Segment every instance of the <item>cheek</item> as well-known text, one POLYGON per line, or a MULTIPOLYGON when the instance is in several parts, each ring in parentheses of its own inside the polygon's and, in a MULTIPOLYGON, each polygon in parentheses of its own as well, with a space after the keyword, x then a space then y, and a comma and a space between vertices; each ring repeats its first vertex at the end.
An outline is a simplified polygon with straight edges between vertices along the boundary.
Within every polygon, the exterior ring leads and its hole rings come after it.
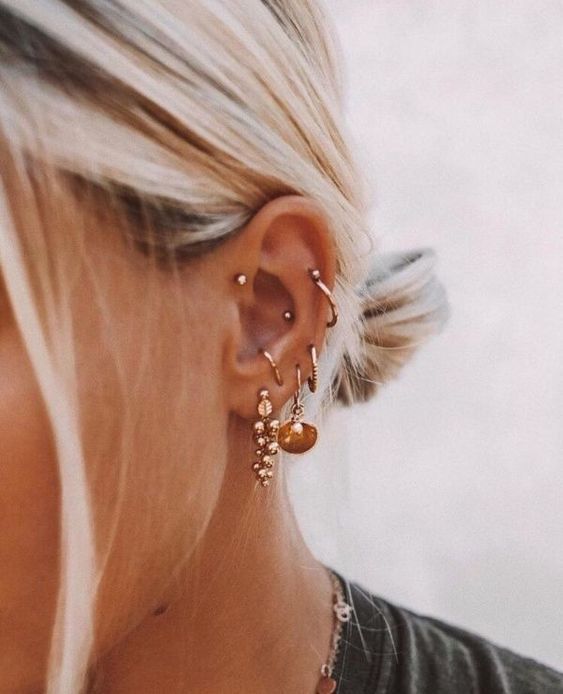
POLYGON ((9 682, 18 683, 36 681, 42 676, 46 662, 58 582, 58 517, 59 493, 55 453, 49 425, 31 368, 15 330, 3 330, 0 339, 0 564, 0 660, 1 684, 10 690, 9 682))

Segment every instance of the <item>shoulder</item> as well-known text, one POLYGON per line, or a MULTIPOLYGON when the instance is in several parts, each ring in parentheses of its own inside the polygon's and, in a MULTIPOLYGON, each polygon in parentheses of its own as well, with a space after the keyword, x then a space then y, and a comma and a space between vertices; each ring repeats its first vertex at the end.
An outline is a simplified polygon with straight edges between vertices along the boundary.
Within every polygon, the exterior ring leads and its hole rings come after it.
POLYGON ((360 691, 375 694, 499 694, 563 694, 563 674, 543 664, 498 645, 475 633, 432 617, 423 615, 388 601, 371 593, 358 584, 345 581, 349 600, 354 608, 354 617, 348 624, 342 641, 340 694, 355 694, 360 691))

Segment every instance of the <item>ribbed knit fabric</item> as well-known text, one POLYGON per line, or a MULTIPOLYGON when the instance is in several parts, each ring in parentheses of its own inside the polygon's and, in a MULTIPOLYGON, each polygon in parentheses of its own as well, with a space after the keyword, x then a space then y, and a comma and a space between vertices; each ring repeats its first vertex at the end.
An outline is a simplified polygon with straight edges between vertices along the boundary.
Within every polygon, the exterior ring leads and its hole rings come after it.
POLYGON ((343 581, 347 601, 354 609, 351 621, 343 625, 342 638, 333 676, 338 683, 336 694, 563 694, 563 673, 497 645, 478 635, 431 617, 421 615, 388 602, 364 589, 357 583, 346 581, 343 576, 329 567, 343 581))

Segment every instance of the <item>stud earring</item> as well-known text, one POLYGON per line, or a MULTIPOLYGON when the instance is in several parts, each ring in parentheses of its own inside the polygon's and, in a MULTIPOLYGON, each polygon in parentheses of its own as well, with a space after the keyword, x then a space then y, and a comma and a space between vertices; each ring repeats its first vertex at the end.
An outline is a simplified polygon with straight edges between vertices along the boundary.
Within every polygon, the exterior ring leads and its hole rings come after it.
POLYGON ((269 418, 273 411, 273 407, 270 398, 268 389, 261 389, 258 394, 259 399, 257 406, 257 411, 260 418, 252 424, 254 441, 257 447, 255 452, 258 459, 252 466, 254 472, 257 480, 264 487, 269 486, 271 478, 273 477, 274 457, 279 452, 279 446, 277 439, 279 428, 279 420, 269 418))
POLYGON ((288 310, 286 310, 283 314, 283 318, 288 322, 290 322, 294 320, 294 315, 292 311, 288 310))
POLYGON ((330 290, 321 279, 319 269, 309 269, 308 271, 311 278, 323 293, 326 297, 330 305, 332 316, 331 320, 327 323, 327 327, 332 327, 337 324, 338 316, 338 310, 330 290))
POLYGON ((315 426, 311 424, 303 422, 304 408, 300 399, 301 383, 301 373, 299 364, 296 365, 297 385, 297 389, 294 394, 294 401, 292 406, 290 419, 283 424, 279 429, 278 436, 278 442, 280 447, 289 453, 298 454, 306 452, 315 445, 317 438, 317 430, 315 426))
POLYGON ((283 378, 282 378, 276 363, 273 358, 269 352, 261 348, 257 351, 262 354, 269 362, 273 370, 276 381, 279 386, 283 386, 283 378))
POLYGON ((316 349, 314 344, 310 344, 308 348, 310 354, 312 366, 312 371, 311 375, 308 379, 308 385, 311 392, 312 393, 316 392, 318 385, 318 367, 317 354, 316 349))
POLYGON ((247 277, 244 273, 239 273, 234 276, 234 281, 240 286, 244 286, 247 282, 248 278, 247 277))

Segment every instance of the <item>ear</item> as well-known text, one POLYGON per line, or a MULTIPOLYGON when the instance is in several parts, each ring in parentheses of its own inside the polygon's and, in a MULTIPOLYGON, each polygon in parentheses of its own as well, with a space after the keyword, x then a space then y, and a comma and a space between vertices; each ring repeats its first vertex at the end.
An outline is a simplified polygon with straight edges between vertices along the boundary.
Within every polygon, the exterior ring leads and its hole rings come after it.
POLYGON ((242 230, 221 249, 223 256, 221 268, 228 273, 229 287, 226 300, 232 304, 226 312, 227 320, 224 349, 224 372, 225 396, 231 411, 246 419, 255 415, 259 389, 268 388, 275 409, 279 409, 292 395, 297 387, 296 364, 300 365, 302 384, 311 375, 312 367, 308 346, 313 343, 320 354, 330 316, 329 303, 309 274, 309 269, 318 269, 323 282, 332 290, 336 269, 336 254, 327 219, 320 204, 309 198, 292 195, 279 197, 265 204, 242 230), (283 381, 283 386, 277 385, 273 369, 259 349, 266 349, 275 360, 283 381), (236 283, 235 276, 240 273, 246 274, 247 282, 243 285, 236 283), (291 320, 284 319, 284 312, 290 310, 293 316, 291 320))

